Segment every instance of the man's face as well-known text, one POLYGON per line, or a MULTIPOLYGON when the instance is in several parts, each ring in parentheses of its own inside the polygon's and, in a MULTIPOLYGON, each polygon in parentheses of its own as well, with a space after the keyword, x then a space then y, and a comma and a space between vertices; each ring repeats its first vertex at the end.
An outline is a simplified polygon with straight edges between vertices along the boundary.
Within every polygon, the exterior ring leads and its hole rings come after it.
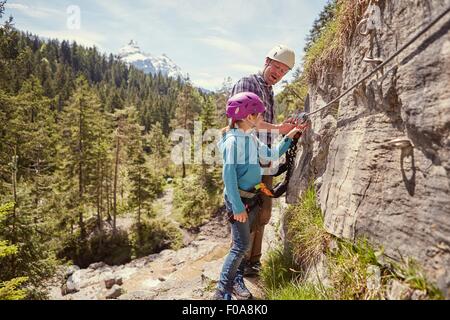
POLYGON ((289 67, 284 64, 280 62, 273 60, 267 59, 266 62, 266 66, 267 66, 264 73, 264 78, 267 84, 270 85, 274 85, 280 81, 289 71, 289 67))

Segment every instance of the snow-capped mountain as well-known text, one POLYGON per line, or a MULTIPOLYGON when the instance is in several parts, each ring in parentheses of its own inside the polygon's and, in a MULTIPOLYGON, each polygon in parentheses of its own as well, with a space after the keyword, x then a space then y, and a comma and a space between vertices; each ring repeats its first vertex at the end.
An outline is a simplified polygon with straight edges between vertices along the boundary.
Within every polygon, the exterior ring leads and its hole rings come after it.
POLYGON ((154 58, 153 60, 153 64, 158 71, 167 76, 171 77, 176 78, 179 76, 182 78, 186 77, 184 76, 180 68, 165 54, 162 54, 162 56, 154 58))
POLYGON ((143 53, 140 48, 135 41, 131 40, 129 44, 123 47, 119 51, 119 58, 124 62, 128 64, 132 65, 148 74, 152 74, 154 75, 160 72, 164 75, 170 77, 176 78, 179 76, 183 79, 185 76, 180 69, 165 53, 158 57, 155 57, 150 54, 143 53))

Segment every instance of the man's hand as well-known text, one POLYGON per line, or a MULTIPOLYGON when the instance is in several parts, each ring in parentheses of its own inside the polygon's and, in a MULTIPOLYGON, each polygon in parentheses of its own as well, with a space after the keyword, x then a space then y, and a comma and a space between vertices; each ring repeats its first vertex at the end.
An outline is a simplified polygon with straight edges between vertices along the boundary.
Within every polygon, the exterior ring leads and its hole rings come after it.
POLYGON ((234 220, 239 222, 244 223, 248 220, 248 216, 247 211, 244 211, 239 214, 235 214, 234 216, 234 220))

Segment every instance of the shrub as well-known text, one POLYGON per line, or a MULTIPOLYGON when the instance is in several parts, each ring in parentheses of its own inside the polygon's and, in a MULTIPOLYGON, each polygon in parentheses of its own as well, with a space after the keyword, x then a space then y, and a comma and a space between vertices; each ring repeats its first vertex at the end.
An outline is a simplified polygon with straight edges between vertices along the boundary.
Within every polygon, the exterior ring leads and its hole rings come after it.
POLYGON ((205 185, 200 176, 193 173, 177 183, 174 194, 174 208, 180 212, 182 217, 182 226, 186 228, 196 228, 203 224, 205 220, 209 219, 214 212, 220 207, 220 199, 218 195, 217 189, 212 190, 205 185))
POLYGON ((11 219, 14 208, 14 203, 9 203, 5 205, 0 205, 0 299, 45 299, 47 295, 43 282, 54 274, 57 262, 53 254, 48 248, 47 244, 39 232, 42 232, 31 216, 31 209, 27 207, 16 207, 16 219, 11 219), (11 228, 13 220, 15 220, 15 228, 11 228))
POLYGON ((133 256, 140 257, 159 252, 166 249, 180 249, 182 242, 182 233, 172 224, 166 220, 152 220, 139 224, 135 224, 132 229, 132 236, 133 256))
POLYGON ((8 281, 2 282, 0 282, 0 300, 21 300, 26 298, 27 294, 26 290, 24 289, 23 288, 23 284, 29 279, 26 277, 19 277, 8 281))
POLYGON ((68 237, 63 241, 62 249, 58 253, 58 257, 62 259, 68 259, 82 268, 86 268, 92 263, 102 261, 110 265, 117 265, 126 263, 130 261, 132 248, 128 236, 127 232, 119 229, 116 233, 108 232, 100 232, 92 234, 88 239, 82 239, 78 233, 68 237))

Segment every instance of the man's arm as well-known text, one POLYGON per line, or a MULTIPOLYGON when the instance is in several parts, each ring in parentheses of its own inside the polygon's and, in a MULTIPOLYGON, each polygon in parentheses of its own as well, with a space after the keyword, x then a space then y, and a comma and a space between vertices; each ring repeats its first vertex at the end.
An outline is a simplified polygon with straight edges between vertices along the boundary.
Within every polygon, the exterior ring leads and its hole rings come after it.
MULTIPOLYGON (((259 90, 258 86, 255 82, 251 77, 244 77, 237 82, 234 86, 232 90, 231 95, 232 96, 238 93, 243 92, 249 91, 254 93, 261 97, 262 97, 262 93, 259 90)), ((257 130, 276 131, 281 134, 286 134, 290 132, 295 126, 290 124, 273 124, 263 121, 258 125, 257 130)))

